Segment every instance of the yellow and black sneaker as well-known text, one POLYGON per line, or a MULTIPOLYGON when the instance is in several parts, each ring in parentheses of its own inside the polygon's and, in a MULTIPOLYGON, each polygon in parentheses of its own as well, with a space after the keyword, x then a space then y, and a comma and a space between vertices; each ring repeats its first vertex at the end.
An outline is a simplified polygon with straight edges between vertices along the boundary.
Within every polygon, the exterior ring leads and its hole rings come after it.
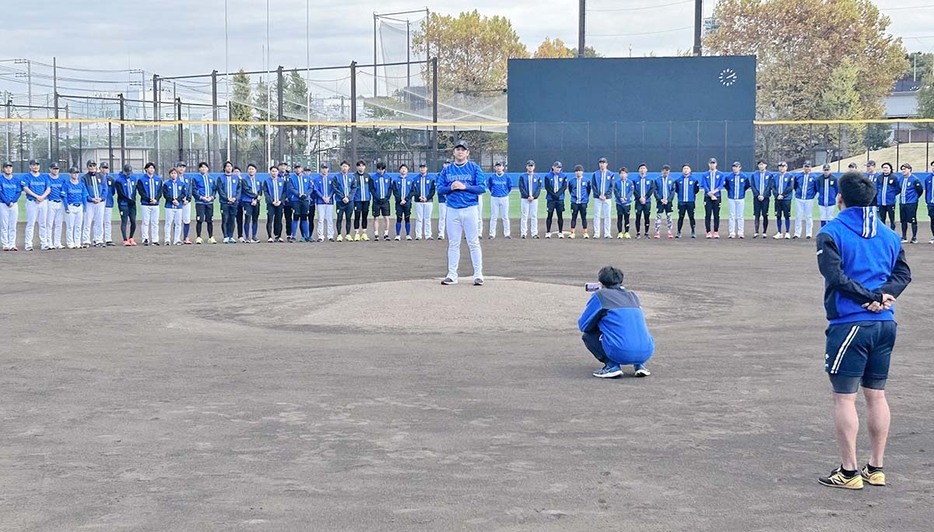
POLYGON ((863 478, 859 473, 854 471, 852 475, 848 476, 844 473, 841 466, 833 470, 828 477, 819 477, 819 483, 825 486, 845 489, 858 490, 863 488, 863 478))
POLYGON ((877 468, 866 464, 860 471, 860 475, 863 481, 873 486, 886 486, 885 475, 881 467, 877 468))

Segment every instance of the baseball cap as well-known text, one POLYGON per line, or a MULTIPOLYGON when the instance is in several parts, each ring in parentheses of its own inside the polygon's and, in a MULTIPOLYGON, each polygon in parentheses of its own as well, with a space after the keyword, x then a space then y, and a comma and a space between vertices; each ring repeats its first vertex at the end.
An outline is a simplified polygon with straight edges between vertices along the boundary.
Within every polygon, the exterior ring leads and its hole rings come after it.
POLYGON ((735 161, 732 163, 732 167, 740 167, 742 166, 740 162, 739 161, 735 161))
POLYGON ((527 161, 526 166, 534 166, 535 164, 534 160, 531 160, 531 159, 527 161))
POLYGON ((671 169, 670 165, 666 164, 665 164, 660 168, 663 170, 669 170, 671 169))
MULTIPOLYGON (((417 166, 420 168, 426 168, 427 166, 428 165, 424 162, 422 162, 417 166)), ((500 163, 496 163, 499 165, 502 165, 501 161, 500 163)))
POLYGON ((783 166, 787 166, 787 163, 784 161, 780 161, 778 164, 779 167, 783 166))
POLYGON ((109 163, 105 162, 103 162, 100 164, 100 168, 109 169, 109 163))
POLYGON ((598 161, 598 163, 607 163, 608 161, 606 157, 601 157, 598 161))
POLYGON ((186 167, 187 169, 187 164, 183 161, 179 161, 174 165, 177 167, 186 167))
POLYGON ((7 161, 5 161, 2 166, 5 168, 6 167, 12 167, 13 165, 11 162, 7 161))
POLYGON ((321 163, 320 164, 320 168, 329 168, 329 167, 328 163, 324 162, 323 162, 321 163))
POLYGON ((823 170, 829 170, 831 169, 831 165, 829 164, 824 164, 822 167, 823 170))
POLYGON ((77 166, 72 166, 69 171, 70 173, 75 174, 79 173, 79 170, 77 166))
POLYGON ((469 146, 467 142, 464 140, 458 140, 454 147, 455 149, 459 147, 461 147, 466 150, 469 150, 469 146))
POLYGON ((293 165, 293 169, 296 168, 302 168, 302 165, 299 163, 297 163, 293 165))
POLYGON ((96 166, 97 164, 96 162, 92 160, 88 160, 86 164, 86 166, 90 167, 91 166, 96 166))
MULTIPOLYGON (((498 161, 494 163, 494 166, 504 166, 503 162, 499 161, 498 161)), ((420 167, 425 166, 424 164, 421 164, 420 167)))
POLYGON ((710 158, 708 161, 708 163, 717 163, 717 159, 715 158, 710 158))
POLYGON ((852 162, 848 164, 848 169, 855 169, 859 166, 854 162, 852 162))
POLYGON ((55 162, 54 162, 50 164, 49 168, 52 169, 60 169, 59 165, 55 162))
POLYGON ((583 171, 584 169, 582 165, 579 164, 575 166, 574 170, 575 172, 579 171, 583 171))
POLYGON ((870 160, 864 165, 868 167, 871 166, 876 166, 876 161, 872 160, 870 160))
POLYGON ((123 171, 126 172, 132 172, 133 170, 133 169, 132 165, 128 164, 125 164, 123 167, 123 171))
POLYGON ((553 163, 553 167, 560 168, 564 167, 560 161, 556 161, 553 163))
POLYGON ((30 166, 33 165, 37 165, 39 164, 38 160, 34 159, 30 159, 28 163, 30 166))
POLYGON ((806 167, 811 167, 812 165, 811 161, 809 160, 805 160, 803 166, 806 167))

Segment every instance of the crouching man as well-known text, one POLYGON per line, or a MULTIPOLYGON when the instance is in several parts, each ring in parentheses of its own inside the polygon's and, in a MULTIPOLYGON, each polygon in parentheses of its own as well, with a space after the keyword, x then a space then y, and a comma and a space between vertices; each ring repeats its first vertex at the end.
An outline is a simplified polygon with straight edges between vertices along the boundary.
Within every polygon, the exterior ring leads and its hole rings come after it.
POLYGON ((633 365, 636 377, 646 377, 651 374, 644 365, 654 352, 654 340, 649 332, 638 296, 622 286, 624 272, 612 266, 606 266, 599 271, 598 279, 602 287, 592 295, 578 322, 584 344, 597 359, 604 364, 603 368, 593 373, 596 378, 614 378, 622 375, 621 365, 633 365))

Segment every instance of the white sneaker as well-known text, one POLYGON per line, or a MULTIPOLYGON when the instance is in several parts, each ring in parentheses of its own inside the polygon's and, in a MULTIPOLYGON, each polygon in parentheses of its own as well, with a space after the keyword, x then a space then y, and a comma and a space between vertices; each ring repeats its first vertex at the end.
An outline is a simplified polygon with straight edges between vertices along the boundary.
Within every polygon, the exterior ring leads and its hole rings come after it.
POLYGON ((562 232, 558 234, 558 238, 560 239, 564 239, 565 237, 563 232, 562 232))
POLYGON ((545 238, 550 240, 552 233, 548 232, 545 234, 545 238))
POLYGON ((781 239, 783 238, 783 234, 780 232, 773 236, 773 239, 781 239))

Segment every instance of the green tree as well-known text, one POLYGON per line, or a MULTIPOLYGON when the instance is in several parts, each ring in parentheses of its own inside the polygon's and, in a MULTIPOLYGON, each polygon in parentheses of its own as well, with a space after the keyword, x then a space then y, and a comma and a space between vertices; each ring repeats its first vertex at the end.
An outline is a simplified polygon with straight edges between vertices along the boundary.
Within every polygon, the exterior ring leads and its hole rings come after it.
MULTIPOLYGON (((589 58, 596 58, 603 57, 603 55, 595 50, 592 46, 585 45, 584 50, 584 56, 582 57, 589 58)), ((577 57, 578 52, 578 48, 576 47, 571 49, 573 56, 577 57)))
POLYGON ((546 36, 546 37, 533 54, 533 58, 539 59, 542 58, 571 58, 576 57, 576 52, 570 48, 559 38, 553 40, 546 36))
MULTIPOLYGON (((720 27, 705 38, 703 47, 711 55, 757 55, 757 118, 762 119, 792 120, 876 118, 883 115, 885 97, 909 65, 901 40, 886 32, 891 21, 868 0, 720 0, 713 13, 720 27), (826 28, 829 20, 833 26, 825 31, 811 31, 810 28, 826 28)), ((779 128, 769 128, 757 137, 760 155, 764 144, 783 158, 798 162, 810 156, 813 149, 832 139, 808 126, 790 126, 779 128)), ((864 144, 865 128, 849 128, 846 135, 838 134, 835 141, 841 150, 864 144)))
MULTIPOLYGON (((285 119, 289 121, 306 121, 308 116, 308 88, 304 80, 297 70, 292 70, 285 79, 284 98, 283 104, 285 119)), ((295 151, 299 152, 307 156, 308 140, 309 131, 307 126, 290 126, 285 129, 289 145, 294 147, 295 151)))
POLYGON ((475 11, 463 12, 457 17, 433 13, 423 21, 421 26, 412 37, 412 49, 427 57, 438 57, 439 91, 474 93, 506 90, 507 60, 511 58, 529 58, 528 51, 513 28, 509 20, 501 16, 485 17, 475 11))
MULTIPOLYGON (((230 103, 230 120, 248 122, 253 120, 253 110, 252 106, 253 100, 250 79, 242 68, 232 78, 233 92, 230 103)), ((252 140, 249 126, 241 125, 233 125, 231 129, 233 137, 233 152, 238 154, 244 149, 248 150, 252 140)))

